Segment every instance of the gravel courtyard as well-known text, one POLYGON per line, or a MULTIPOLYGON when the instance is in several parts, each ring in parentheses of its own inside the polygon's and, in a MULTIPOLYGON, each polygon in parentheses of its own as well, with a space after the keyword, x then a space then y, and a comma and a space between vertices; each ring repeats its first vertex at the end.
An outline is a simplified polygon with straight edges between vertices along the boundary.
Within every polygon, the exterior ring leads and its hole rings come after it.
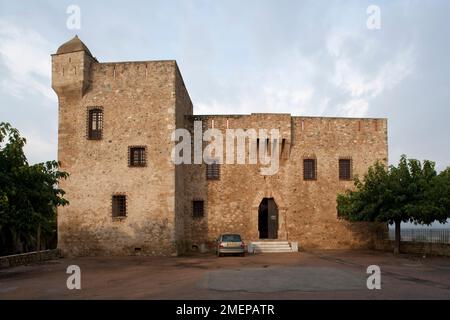
POLYGON ((211 254, 199 254, 181 257, 91 257, 72 259, 66 258, 28 266, 0 269, 0 299, 450 299, 450 258, 409 256, 403 255, 395 258, 392 254, 369 251, 315 251, 307 252, 276 254, 260 254, 243 257, 232 256, 219 258, 211 254), (65 271, 69 265, 78 265, 81 270, 81 290, 67 290, 66 282, 69 275, 65 271), (369 265, 378 265, 381 270, 381 290, 368 290, 366 284, 368 276, 366 270, 369 265))

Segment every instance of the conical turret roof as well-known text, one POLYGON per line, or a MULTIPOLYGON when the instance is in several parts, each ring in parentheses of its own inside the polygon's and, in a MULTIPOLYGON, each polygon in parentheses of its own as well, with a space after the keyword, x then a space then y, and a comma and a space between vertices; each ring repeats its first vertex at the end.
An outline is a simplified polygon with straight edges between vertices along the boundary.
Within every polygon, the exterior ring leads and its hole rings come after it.
POLYGON ((57 54, 62 54, 80 51, 84 51, 90 55, 92 56, 91 52, 89 50, 85 44, 79 39, 77 35, 75 37, 70 40, 59 47, 56 53, 57 54))

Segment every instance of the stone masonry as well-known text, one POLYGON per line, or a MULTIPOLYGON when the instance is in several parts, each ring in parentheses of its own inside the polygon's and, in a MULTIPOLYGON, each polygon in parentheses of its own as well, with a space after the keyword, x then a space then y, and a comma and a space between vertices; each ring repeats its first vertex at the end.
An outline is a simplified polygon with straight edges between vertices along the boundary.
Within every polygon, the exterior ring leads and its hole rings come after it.
POLYGON ((60 183, 71 205, 58 209, 58 246, 66 255, 176 255, 205 244, 209 245, 223 232, 239 232, 246 241, 259 239, 259 207, 264 198, 273 199, 277 208, 277 239, 297 241, 302 248, 356 248, 373 246, 376 231, 387 226, 370 223, 349 223, 338 218, 336 210, 336 194, 354 186, 352 180, 339 180, 339 158, 351 159, 351 174, 362 176, 376 160, 387 163, 387 120, 293 116, 289 114, 215 115, 193 115, 193 106, 177 65, 175 61, 160 61, 99 63, 82 42, 76 37, 60 47, 52 57, 52 86, 59 98, 59 132, 58 153, 61 169, 70 173, 70 177, 60 183), (220 179, 207 181, 205 164, 173 164, 171 152, 176 143, 170 137, 175 128, 184 128, 192 132, 195 120, 202 121, 204 128, 279 129, 282 143, 279 170, 274 176, 260 175, 260 164, 220 164, 220 179), (102 110, 103 120, 101 139, 88 139, 89 111, 94 108, 102 110), (145 147, 146 161, 145 166, 129 167, 129 149, 132 145, 145 147), (303 180, 303 159, 315 159, 317 175, 315 180, 303 180), (126 196, 126 216, 113 216, 113 195, 126 196), (202 216, 194 217, 193 200, 204 203, 202 216))

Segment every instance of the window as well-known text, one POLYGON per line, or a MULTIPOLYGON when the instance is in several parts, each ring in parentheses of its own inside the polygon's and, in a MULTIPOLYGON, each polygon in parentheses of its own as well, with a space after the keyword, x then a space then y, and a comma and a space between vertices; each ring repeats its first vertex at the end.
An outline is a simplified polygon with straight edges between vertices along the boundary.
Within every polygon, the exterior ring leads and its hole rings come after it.
POLYGON ((203 217, 204 215, 204 201, 202 200, 194 200, 193 203, 193 217, 196 218, 203 217))
POLYGON ((352 178, 352 160, 350 159, 339 159, 339 179, 342 180, 351 180, 352 178))
POLYGON ((238 234, 223 234, 221 240, 223 242, 241 242, 242 240, 241 236, 238 234))
POLYGON ((219 164, 215 161, 214 163, 206 165, 206 179, 209 180, 219 180, 220 176, 220 164, 219 164))
POLYGON ((303 162, 303 174, 304 180, 316 180, 317 176, 316 171, 316 160, 314 159, 304 159, 303 162))
POLYGON ((142 146, 138 146, 134 147, 129 147, 129 166, 132 167, 142 167, 146 166, 146 148, 142 146))
POLYGON ((98 140, 102 139, 103 119, 103 110, 98 108, 94 108, 96 109, 90 109, 88 112, 88 139, 93 140, 98 140))
POLYGON ((118 217, 126 217, 126 196, 124 195, 113 195, 112 200, 112 214, 113 218, 118 217))

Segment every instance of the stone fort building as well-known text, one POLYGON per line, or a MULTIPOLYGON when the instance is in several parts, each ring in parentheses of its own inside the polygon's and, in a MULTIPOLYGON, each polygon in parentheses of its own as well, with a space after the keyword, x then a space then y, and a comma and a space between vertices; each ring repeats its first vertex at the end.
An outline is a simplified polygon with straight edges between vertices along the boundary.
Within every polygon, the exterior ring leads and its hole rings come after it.
POLYGON ((156 61, 100 63, 76 36, 61 46, 52 57, 52 86, 59 99, 59 127, 58 156, 62 170, 69 172, 71 177, 60 183, 71 205, 58 208, 58 245, 67 255, 128 255, 132 254, 175 255, 191 249, 210 245, 221 232, 239 232, 247 242, 262 239, 276 239, 295 242, 302 248, 345 248, 370 247, 374 240, 374 232, 380 225, 365 223, 349 223, 338 218, 336 207, 336 195, 353 186, 353 175, 362 175, 377 160, 387 163, 387 119, 373 119, 295 116, 287 114, 213 115, 193 115, 193 106, 176 61, 156 61), (258 164, 233 165, 221 164, 174 164, 170 155, 175 143, 170 137, 175 128, 184 128, 192 132, 195 120, 201 121, 204 128, 280 129, 280 161, 278 173, 271 175, 262 175, 258 164))

